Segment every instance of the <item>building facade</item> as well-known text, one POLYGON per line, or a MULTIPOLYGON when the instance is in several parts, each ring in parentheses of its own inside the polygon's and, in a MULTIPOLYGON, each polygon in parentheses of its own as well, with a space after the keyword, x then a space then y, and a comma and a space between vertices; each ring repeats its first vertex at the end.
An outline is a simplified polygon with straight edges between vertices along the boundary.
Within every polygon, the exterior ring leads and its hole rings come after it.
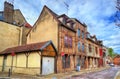
POLYGON ((97 68, 99 65, 99 61, 100 57, 99 52, 99 43, 96 41, 98 41, 96 37, 97 36, 92 36, 88 33, 87 32, 86 42, 86 46, 87 58, 88 64, 87 62, 87 67, 88 69, 97 68))
POLYGON ((45 75, 53 73, 57 72, 56 71, 56 64, 57 60, 56 62, 57 51, 54 46, 52 42, 53 41, 45 41, 47 42, 43 42, 30 44, 9 48, 5 50, 0 53, 0 71, 9 72, 9 68, 12 72, 13 73, 21 73, 26 74, 39 75, 37 74, 45 75))
MULTIPOLYGON (((7 49, 1 52, 1 57, 0 63, 2 72, 3 71, 8 71, 9 68, 12 61, 8 61, 12 59, 11 53, 12 54, 13 51, 16 55, 15 56, 17 59, 14 58, 13 69, 14 72, 22 73, 22 72, 26 74, 32 71, 34 71, 33 74, 42 74, 44 75, 57 72, 56 73, 69 71, 76 70, 76 66, 81 66, 81 69, 89 69, 96 68, 102 66, 103 66, 103 57, 102 42, 98 40, 97 40, 96 36, 90 36, 88 32, 87 33, 87 28, 86 24, 82 23, 76 19, 75 18, 71 18, 64 14, 60 15, 58 15, 51 10, 46 6, 44 6, 42 11, 38 19, 35 23, 31 29, 31 26, 28 24, 23 22, 24 18, 20 19, 17 19, 17 17, 23 17, 18 15, 20 11, 13 12, 17 14, 14 17, 14 18, 6 18, 3 20, 1 21, 7 21, 5 22, 11 23, 11 20, 13 19, 12 23, 13 22, 16 21, 12 24, 17 24, 17 26, 20 26, 13 29, 14 31, 10 30, 12 31, 9 32, 16 35, 16 40, 18 41, 13 41, 18 44, 14 44, 18 47, 13 47, 11 44, 8 47, 8 45, 4 46, 7 48, 8 48, 12 49, 11 50, 7 49), (39 47, 39 45, 35 43, 39 43, 50 40, 52 41, 52 45, 51 47, 51 42, 46 42, 42 47, 39 47), (52 66, 51 64, 52 70, 49 71, 50 67, 43 68, 49 65, 51 61, 52 64, 52 66), (39 50, 35 48, 44 48, 45 49, 43 54, 42 56, 42 51, 44 50, 39 50), (32 60, 32 56, 35 58, 35 62, 32 60), (33 70, 32 67, 36 67, 38 69, 33 70), (21 59, 27 60, 25 61, 19 60, 21 59), (35 47, 30 45, 35 44, 35 47), (26 27, 19 27, 23 25, 26 27), (35 50, 31 51, 31 49, 32 48, 35 50), (31 46, 31 48, 26 48, 27 47, 28 47, 31 46), (17 48, 20 51, 16 51, 17 48), (29 61, 32 61, 32 63, 29 63, 29 61), (15 31, 15 30, 18 30, 19 28, 19 31, 15 31), (25 47, 25 51, 22 50, 24 50, 24 46, 25 47), (38 64, 37 61, 40 61, 38 64), (11 48, 10 47, 11 46, 14 48, 11 48), (4 56, 8 55, 7 56, 7 57, 4 56), (50 62, 48 62, 46 61, 50 61, 50 62), (46 45, 47 43, 47 47, 46 45)), ((12 8, 13 9, 12 5, 10 4, 9 4, 12 8)), ((8 26, 10 28, 11 28, 9 24, 8 26)), ((7 14, 3 14, 6 15, 7 17, 7 14)), ((7 30, 6 30, 7 32, 9 31, 7 30)), ((3 32, 2 31, 1 36, 3 32)), ((11 35, 7 36, 10 37, 10 36, 11 35)), ((4 43, 7 44, 9 44, 8 43, 4 43)), ((12 41, 14 40, 9 40, 12 41)))

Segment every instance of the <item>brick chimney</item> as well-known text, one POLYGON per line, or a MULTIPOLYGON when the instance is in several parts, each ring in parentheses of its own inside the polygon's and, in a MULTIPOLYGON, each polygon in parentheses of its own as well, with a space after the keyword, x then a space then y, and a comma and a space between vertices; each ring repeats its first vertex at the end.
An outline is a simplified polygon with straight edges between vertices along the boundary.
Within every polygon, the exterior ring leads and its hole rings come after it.
POLYGON ((4 21, 8 22, 9 23, 13 23, 13 20, 14 8, 13 4, 6 1, 4 3, 4 21))

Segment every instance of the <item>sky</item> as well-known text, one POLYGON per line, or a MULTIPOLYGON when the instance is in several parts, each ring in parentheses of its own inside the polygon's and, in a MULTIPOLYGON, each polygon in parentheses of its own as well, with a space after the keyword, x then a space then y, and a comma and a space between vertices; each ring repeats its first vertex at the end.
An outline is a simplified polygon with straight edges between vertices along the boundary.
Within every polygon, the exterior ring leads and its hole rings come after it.
MULTIPOLYGON (((81 22, 86 24, 89 32, 92 34, 90 35, 96 35, 96 36, 99 40, 103 40, 103 44, 108 47, 112 47, 113 48, 115 53, 119 53, 120 55, 120 28, 119 28, 116 26, 114 21, 115 19, 114 17, 117 9, 116 8, 116 0, 6 0, 14 4, 14 8, 16 9, 20 9, 22 13, 25 17, 28 22, 32 25, 34 25, 34 24, 38 18, 44 5, 46 5, 52 10, 59 15, 64 14, 68 15, 71 18, 76 18, 81 22)), ((0 0, 0 11, 2 11, 4 6, 4 2, 5 0, 0 0)))

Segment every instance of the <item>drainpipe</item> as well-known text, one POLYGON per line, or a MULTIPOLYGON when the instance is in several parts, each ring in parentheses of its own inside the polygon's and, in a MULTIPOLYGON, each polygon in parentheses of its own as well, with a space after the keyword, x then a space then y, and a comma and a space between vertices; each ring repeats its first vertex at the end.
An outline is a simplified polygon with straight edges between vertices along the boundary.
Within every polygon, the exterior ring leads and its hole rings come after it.
POLYGON ((20 27, 20 32, 19 41, 19 45, 22 45, 22 38, 23 26, 20 27))

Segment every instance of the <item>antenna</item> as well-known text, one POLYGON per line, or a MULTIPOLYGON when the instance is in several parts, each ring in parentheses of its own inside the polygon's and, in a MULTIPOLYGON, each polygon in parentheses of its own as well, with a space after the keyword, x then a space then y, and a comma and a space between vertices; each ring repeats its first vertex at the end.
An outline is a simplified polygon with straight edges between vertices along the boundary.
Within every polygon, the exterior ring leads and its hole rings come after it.
MULTIPOLYGON (((61 0, 60 1, 66 6, 67 11, 67 15, 68 15, 69 5, 68 3, 61 0)), ((58 1, 59 1, 59 0, 55 0, 58 1)))
POLYGON ((117 1, 116 5, 117 3, 116 7, 117 9, 115 17, 116 17, 116 24, 119 28, 120 26, 120 0, 117 0, 117 1))
POLYGON ((68 14, 69 6, 65 1, 64 3, 67 9, 67 16, 68 14))

